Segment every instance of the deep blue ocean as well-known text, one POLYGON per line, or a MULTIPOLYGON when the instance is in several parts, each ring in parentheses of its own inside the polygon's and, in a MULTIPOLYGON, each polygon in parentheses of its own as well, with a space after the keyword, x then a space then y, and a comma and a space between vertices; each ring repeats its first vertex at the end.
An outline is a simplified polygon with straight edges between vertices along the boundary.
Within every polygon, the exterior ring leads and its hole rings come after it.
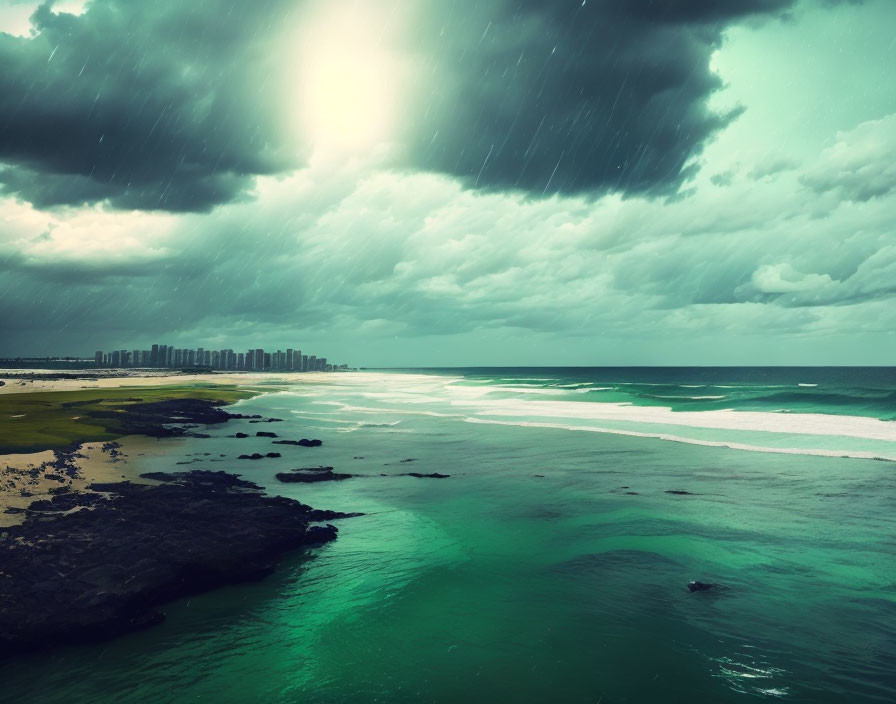
POLYGON ((494 369, 369 370, 281 379, 253 376, 245 384, 267 391, 234 409, 285 419, 268 427, 241 420, 210 428, 213 438, 163 441, 164 454, 128 456, 129 465, 144 471, 202 468, 231 470, 278 493, 321 508, 366 512, 364 517, 340 521, 339 540, 311 554, 288 557, 276 574, 260 583, 235 586, 170 605, 163 625, 107 644, 59 649, 0 665, 0 700, 30 702, 504 702, 896 702, 896 368, 494 369), (237 453, 270 451, 270 439, 226 437, 272 427, 283 438, 318 437, 323 448, 277 447, 284 457, 252 463, 235 461, 237 453), (274 473, 320 463, 358 476, 350 480, 316 485, 281 485, 274 473), (695 579, 717 585, 708 592, 689 593, 687 583, 695 579), (417 479, 406 472, 451 474, 449 479, 417 479))

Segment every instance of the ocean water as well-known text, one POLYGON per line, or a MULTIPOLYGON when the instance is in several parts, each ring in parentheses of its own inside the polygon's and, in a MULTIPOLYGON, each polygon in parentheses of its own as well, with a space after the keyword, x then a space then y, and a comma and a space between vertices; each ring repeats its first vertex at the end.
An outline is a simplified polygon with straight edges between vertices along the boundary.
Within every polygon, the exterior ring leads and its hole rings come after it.
POLYGON ((339 540, 307 556, 294 555, 263 582, 230 587, 172 604, 162 626, 95 646, 62 648, 0 664, 0 700, 30 702, 752 702, 894 702, 896 694, 896 369, 485 369, 376 372, 308 377, 310 381, 237 404, 240 411, 284 418, 269 426, 236 421, 210 429, 214 438, 169 441, 166 456, 140 459, 147 471, 185 469, 174 462, 200 459, 186 468, 226 469, 316 507, 368 513, 340 523, 339 540), (261 428, 286 438, 321 437, 323 448, 277 447, 283 458, 250 463, 233 461, 238 453, 271 450, 269 440, 224 437, 261 428), (312 486, 279 485, 274 472, 323 463, 364 477, 312 486), (709 592, 690 593, 685 586, 693 578, 719 585, 709 592), (444 480, 396 476, 407 471, 448 473, 444 480))

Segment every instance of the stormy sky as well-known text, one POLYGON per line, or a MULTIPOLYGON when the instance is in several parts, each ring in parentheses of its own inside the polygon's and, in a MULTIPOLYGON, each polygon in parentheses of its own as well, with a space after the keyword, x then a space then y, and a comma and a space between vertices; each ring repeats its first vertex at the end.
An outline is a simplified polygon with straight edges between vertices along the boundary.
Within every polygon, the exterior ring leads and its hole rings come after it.
POLYGON ((74 354, 163 343, 177 346, 303 348, 355 366, 700 364, 893 364, 896 349, 896 4, 888 0, 254 0, 63 0, 0 0, 0 356, 74 354))

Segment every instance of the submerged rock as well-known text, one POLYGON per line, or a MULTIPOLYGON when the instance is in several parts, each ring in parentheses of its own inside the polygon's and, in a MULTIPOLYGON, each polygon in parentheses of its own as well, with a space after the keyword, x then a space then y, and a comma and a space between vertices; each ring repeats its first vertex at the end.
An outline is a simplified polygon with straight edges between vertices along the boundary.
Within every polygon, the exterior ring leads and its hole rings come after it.
POLYGON ((665 493, 675 495, 696 495, 691 492, 682 490, 666 490, 665 493))
POLYGON ((156 485, 121 483, 93 484, 90 492, 72 492, 32 504, 23 524, 6 528, 7 537, 0 546, 0 656, 64 642, 84 642, 104 639, 158 623, 165 615, 156 608, 165 602, 227 584, 259 578, 271 572, 284 552, 333 540, 337 531, 333 526, 310 526, 310 522, 346 517, 350 515, 316 510, 290 498, 265 496, 259 486, 223 472, 196 471, 170 474, 158 472, 142 475, 163 483, 156 485))
POLYGON ((311 439, 311 440, 303 438, 299 440, 277 440, 272 443, 275 444, 292 445, 306 447, 318 447, 322 445, 322 441, 318 439, 311 439))
POLYGON ((256 437, 265 437, 274 438, 278 437, 276 433, 263 431, 260 431, 256 432, 256 437))
POLYGON ((345 480, 357 476, 351 474, 334 472, 332 466, 321 466, 317 467, 309 467, 294 469, 289 472, 278 473, 275 475, 278 480, 284 483, 312 483, 326 481, 334 481, 345 480))
POLYGON ((692 581, 688 583, 688 588, 690 592, 705 591, 710 590, 716 586, 712 583, 706 583, 698 581, 692 581))

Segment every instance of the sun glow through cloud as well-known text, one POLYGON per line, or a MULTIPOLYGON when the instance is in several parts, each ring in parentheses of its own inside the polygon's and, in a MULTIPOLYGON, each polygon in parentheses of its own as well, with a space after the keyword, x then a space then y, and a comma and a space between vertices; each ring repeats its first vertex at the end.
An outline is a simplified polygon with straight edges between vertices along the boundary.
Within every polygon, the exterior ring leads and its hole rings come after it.
POLYGON ((359 2, 349 6, 319 3, 312 7, 303 25, 296 62, 300 68, 297 84, 293 86, 293 103, 290 107, 291 118, 296 120, 300 138, 316 156, 355 156, 369 151, 389 139, 395 125, 400 74, 398 63, 386 47, 383 21, 359 2))

